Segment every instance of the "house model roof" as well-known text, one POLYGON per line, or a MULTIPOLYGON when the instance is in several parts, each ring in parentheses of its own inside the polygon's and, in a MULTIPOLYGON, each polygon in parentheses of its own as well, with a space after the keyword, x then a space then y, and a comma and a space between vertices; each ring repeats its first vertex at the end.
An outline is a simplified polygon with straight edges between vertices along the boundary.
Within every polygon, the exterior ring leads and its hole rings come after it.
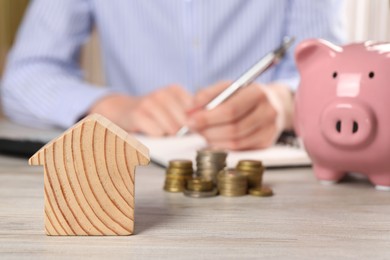
POLYGON ((58 137, 52 140, 44 146, 32 156, 29 160, 29 165, 44 165, 42 160, 44 156, 45 150, 49 147, 53 146, 53 144, 60 141, 61 143, 64 136, 70 134, 74 133, 76 129, 83 128, 84 123, 93 122, 100 125, 132 147, 134 149, 137 151, 140 157, 140 165, 144 165, 148 164, 150 160, 149 153, 149 149, 145 146, 124 130, 116 125, 106 118, 98 114, 95 114, 88 116, 67 130, 62 134, 58 137))

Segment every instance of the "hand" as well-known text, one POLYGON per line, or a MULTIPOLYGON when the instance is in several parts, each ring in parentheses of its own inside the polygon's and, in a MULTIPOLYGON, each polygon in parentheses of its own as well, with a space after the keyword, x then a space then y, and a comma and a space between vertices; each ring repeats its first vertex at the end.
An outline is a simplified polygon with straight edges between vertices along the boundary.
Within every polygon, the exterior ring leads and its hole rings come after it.
POLYGON ((98 113, 106 117, 124 129, 129 132, 137 132, 152 136, 158 136, 173 135, 185 124, 187 116, 185 111, 192 106, 193 98, 188 92, 181 87, 176 85, 172 85, 151 93, 151 94, 138 98, 120 94, 109 95, 98 101, 91 107, 89 113, 98 113))
MULTIPOLYGON (((209 111, 201 110, 195 112, 191 114, 187 123, 193 131, 197 132, 204 136, 210 145, 214 147, 232 150, 242 150, 266 148, 275 142, 281 131, 277 126, 277 112, 265 93, 260 84, 256 83, 250 85, 240 90, 234 95, 214 109, 209 111)), ((195 98, 195 107, 202 107, 223 90, 230 85, 228 82, 222 82, 200 91, 195 98)))

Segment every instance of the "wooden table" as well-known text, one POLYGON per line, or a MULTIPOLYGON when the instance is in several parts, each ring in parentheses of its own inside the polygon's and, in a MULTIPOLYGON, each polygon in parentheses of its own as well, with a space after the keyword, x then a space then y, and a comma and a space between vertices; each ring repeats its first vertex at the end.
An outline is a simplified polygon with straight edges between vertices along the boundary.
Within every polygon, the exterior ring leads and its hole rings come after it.
POLYGON ((221 197, 198 199, 185 197, 181 194, 163 192, 164 170, 153 165, 137 169, 136 182, 135 235, 127 237, 50 237, 43 234, 43 169, 39 167, 30 167, 25 160, 0 156, 0 259, 42 259, 80 258, 127 259, 131 258, 144 259, 164 258, 175 259, 257 259, 261 258, 306 259, 322 258, 355 259, 390 258, 390 193, 377 191, 367 181, 360 179, 352 179, 333 186, 322 186, 315 179, 310 168, 301 168, 278 170, 267 170, 263 181, 274 189, 275 196, 268 198, 261 198, 249 196, 235 198, 221 197))

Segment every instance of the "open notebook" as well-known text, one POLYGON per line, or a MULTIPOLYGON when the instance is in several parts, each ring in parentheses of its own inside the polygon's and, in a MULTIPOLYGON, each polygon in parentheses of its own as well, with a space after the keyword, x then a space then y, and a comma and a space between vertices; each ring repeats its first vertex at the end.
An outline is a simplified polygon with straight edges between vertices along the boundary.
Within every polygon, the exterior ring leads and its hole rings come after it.
MULTIPOLYGON (((26 157, 31 156, 47 142, 61 134, 62 130, 43 130, 30 128, 12 123, 4 120, 0 120, 0 154, 7 154, 26 157)), ((154 138, 137 135, 136 138, 149 148, 151 157, 154 162, 163 166, 167 166, 169 161, 173 159, 189 159, 195 161, 196 155, 196 151, 206 147, 206 142, 200 135, 192 135, 181 137, 154 138)), ((228 167, 234 167, 239 160, 244 159, 251 159, 262 160, 264 165, 270 167, 306 166, 311 164, 310 160, 304 149, 294 146, 278 144, 266 150, 262 150, 239 152, 229 152, 227 160, 228 167)))
MULTIPOLYGON (((190 136, 178 137, 154 138, 142 136, 137 136, 137 139, 149 148, 152 161, 166 167, 168 164, 169 160, 178 159, 187 159, 195 161, 196 155, 196 151, 205 147, 206 147, 206 142, 201 136, 197 135, 188 135, 190 136)), ((282 144, 278 144, 270 148, 263 150, 244 151, 236 152, 231 151, 228 153, 227 164, 229 168, 234 168, 239 160, 244 159, 250 159, 261 160, 266 167, 277 167, 300 166, 307 166, 311 164, 311 162, 305 150, 296 146, 282 144)))

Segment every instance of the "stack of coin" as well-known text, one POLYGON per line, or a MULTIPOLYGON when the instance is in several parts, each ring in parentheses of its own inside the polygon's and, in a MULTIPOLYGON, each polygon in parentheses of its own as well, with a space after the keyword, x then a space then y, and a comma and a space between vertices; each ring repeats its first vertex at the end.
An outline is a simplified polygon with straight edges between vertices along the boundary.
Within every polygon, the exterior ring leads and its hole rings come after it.
POLYGON ((183 192, 186 186, 187 180, 191 179, 193 174, 193 172, 192 161, 188 160, 173 160, 169 162, 169 165, 166 171, 166 177, 165 181, 164 190, 170 192, 183 192))
POLYGON ((214 184, 212 181, 201 178, 200 177, 196 177, 196 178, 189 179, 187 183, 187 189, 191 191, 209 191, 213 190, 214 186, 214 184))
POLYGON ((253 160, 240 160, 237 165, 236 168, 237 171, 246 176, 248 180, 248 184, 249 188, 260 187, 261 187, 262 183, 262 178, 264 170, 264 168, 261 161, 253 160))
POLYGON ((246 176, 236 171, 232 170, 222 170, 218 175, 218 186, 219 194, 223 196, 227 196, 231 197, 236 196, 242 196, 247 194, 248 183, 247 180, 246 176))
POLYGON ((216 178, 218 173, 226 167, 227 152, 223 150, 209 149, 198 150, 196 160, 197 164, 197 168, 196 175, 199 177, 216 182, 216 178))
POLYGON ((202 198, 216 196, 217 194, 217 190, 214 185, 213 181, 204 179, 199 177, 189 179, 187 183, 187 187, 184 191, 184 195, 191 197, 202 198))

